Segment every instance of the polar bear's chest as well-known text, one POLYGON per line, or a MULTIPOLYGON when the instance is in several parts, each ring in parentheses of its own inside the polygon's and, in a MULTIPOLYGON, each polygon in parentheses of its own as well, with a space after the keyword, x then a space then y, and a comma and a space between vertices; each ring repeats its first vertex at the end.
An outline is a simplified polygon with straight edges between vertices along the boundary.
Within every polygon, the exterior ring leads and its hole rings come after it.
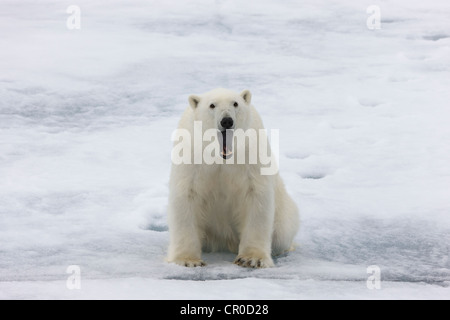
MULTIPOLYGON (((208 168, 202 174, 198 175, 202 179, 194 182, 195 186, 194 188, 198 190, 204 200, 208 202, 210 205, 219 206, 223 208, 233 206, 244 196, 248 189, 249 183, 249 178, 244 170, 236 165, 219 165, 208 168)), ((230 207, 225 210, 231 209, 230 207)))
POLYGON ((197 191, 201 202, 202 214, 200 225, 205 235, 205 248, 209 251, 226 250, 235 252, 237 248, 239 236, 238 231, 239 225, 243 219, 242 212, 245 205, 245 198, 248 188, 249 180, 244 171, 231 165, 227 167, 206 168, 208 169, 201 174, 201 180, 197 180, 194 187, 197 191))

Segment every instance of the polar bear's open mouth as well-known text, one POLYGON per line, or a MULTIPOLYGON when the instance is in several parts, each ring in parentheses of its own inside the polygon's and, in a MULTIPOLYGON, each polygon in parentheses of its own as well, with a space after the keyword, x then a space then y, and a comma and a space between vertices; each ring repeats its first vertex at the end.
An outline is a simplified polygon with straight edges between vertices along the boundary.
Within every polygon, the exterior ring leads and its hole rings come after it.
POLYGON ((228 159, 232 156, 233 152, 233 130, 228 129, 223 131, 219 131, 218 135, 218 139, 220 144, 220 153, 223 159, 228 159))

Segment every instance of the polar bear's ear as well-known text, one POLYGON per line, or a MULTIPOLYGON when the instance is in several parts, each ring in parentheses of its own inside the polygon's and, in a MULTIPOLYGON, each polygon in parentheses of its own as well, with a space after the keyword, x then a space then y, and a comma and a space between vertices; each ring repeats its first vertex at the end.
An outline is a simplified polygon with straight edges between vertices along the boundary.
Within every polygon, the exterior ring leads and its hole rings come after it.
POLYGON ((250 104, 251 102, 251 98, 252 96, 250 91, 249 90, 245 90, 243 91, 242 91, 240 95, 244 99, 247 104, 250 104))
POLYGON ((197 108, 199 101, 200 103, 200 97, 195 95, 190 95, 188 99, 189 101, 189 103, 192 108, 192 109, 196 109, 196 106, 197 108))

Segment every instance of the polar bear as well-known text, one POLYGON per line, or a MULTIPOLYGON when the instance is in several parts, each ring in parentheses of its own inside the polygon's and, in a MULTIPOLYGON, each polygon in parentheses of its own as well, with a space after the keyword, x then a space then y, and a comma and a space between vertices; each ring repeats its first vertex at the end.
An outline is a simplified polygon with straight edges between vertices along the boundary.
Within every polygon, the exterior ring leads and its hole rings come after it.
MULTIPOLYGON (((258 142, 247 138, 244 144, 234 146, 228 132, 235 130, 263 129, 263 123, 257 111, 251 103, 251 93, 247 89, 239 93, 225 89, 215 89, 207 93, 189 96, 189 105, 183 114, 177 129, 193 134, 191 140, 195 135, 195 124, 200 122, 202 131, 214 129, 218 134, 215 142, 218 150, 215 155, 220 161, 210 164, 193 162, 172 164, 169 186, 168 220, 170 241, 167 261, 189 267, 205 266, 201 256, 202 251, 229 251, 237 254, 234 263, 242 267, 263 268, 274 266, 272 257, 293 249, 293 239, 299 227, 299 218, 297 206, 288 194, 279 173, 262 175, 260 169, 264 166, 258 157, 256 162, 228 163, 229 156, 243 152, 250 158, 248 149, 258 142)), ((195 154, 203 151, 207 143, 203 142, 198 149, 193 141, 187 153, 188 160, 194 160, 195 154)), ((256 139, 268 139, 263 135, 259 135, 256 139)))

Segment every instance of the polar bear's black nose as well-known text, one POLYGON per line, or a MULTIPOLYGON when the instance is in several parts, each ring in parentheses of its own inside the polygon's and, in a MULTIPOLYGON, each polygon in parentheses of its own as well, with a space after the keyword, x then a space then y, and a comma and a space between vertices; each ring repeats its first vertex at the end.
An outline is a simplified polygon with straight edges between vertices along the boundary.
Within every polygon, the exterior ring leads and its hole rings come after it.
POLYGON ((230 117, 226 117, 222 119, 220 123, 221 123, 221 125, 224 129, 228 129, 232 128, 234 123, 232 118, 230 117))

